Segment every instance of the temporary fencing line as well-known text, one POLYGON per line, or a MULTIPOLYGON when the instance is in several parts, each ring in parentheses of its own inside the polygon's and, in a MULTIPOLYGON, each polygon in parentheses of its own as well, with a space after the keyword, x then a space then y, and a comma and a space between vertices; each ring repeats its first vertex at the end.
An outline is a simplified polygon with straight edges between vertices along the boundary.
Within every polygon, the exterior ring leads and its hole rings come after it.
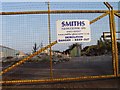
MULTIPOLYGON (((108 78, 115 77, 115 75, 106 75, 104 76, 87 76, 75 78, 65 78, 55 79, 41 80, 21 80, 8 81, 2 81, 2 83, 10 83, 8 82, 13 83, 17 83, 17 82, 18 81, 18 83, 22 82, 24 83, 31 82, 49 82, 53 81, 51 82, 61 81, 76 80, 89 79, 93 78, 94 79, 108 78)), ((50 11, 50 14, 65 13, 104 13, 104 14, 91 21, 90 24, 91 24, 97 21, 105 16, 109 14, 108 10, 53 10, 55 11, 50 11)), ((46 46, 46 47, 43 48, 31 55, 23 59, 17 63, 6 69, 1 72, 0 71, 0 75, 1 75, 12 69, 17 66, 23 63, 36 55, 37 55, 48 48, 49 48, 57 43, 57 41, 56 41, 52 43, 51 44, 46 46)), ((47 11, 30 11, 26 12, 1 12, 0 15, 9 15, 24 14, 46 14, 49 12, 47 11)), ((115 15, 119 17, 120 15, 120 14, 116 14, 120 12, 120 10, 112 10, 112 13, 113 11, 115 15)), ((118 76, 120 76, 119 74, 118 76)))
MULTIPOLYGON (((57 43, 57 41, 52 42, 50 45, 49 45, 41 49, 33 54, 32 54, 29 56, 21 60, 15 64, 0 72, 0 76, 1 75, 7 72, 17 66, 23 63, 36 55, 37 55, 43 51, 49 48, 57 43)), ((109 14, 109 12, 108 12, 106 13, 105 13, 102 15, 98 17, 91 21, 90 20, 90 24, 91 24, 99 20, 109 14)))

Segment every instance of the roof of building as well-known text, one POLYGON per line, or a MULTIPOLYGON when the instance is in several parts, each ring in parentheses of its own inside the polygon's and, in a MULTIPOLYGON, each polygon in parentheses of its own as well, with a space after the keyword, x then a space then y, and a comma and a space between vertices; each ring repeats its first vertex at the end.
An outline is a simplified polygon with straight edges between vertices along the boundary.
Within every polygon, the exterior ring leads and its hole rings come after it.
POLYGON ((0 44, 0 48, 5 48, 13 50, 16 50, 9 47, 1 45, 0 44))

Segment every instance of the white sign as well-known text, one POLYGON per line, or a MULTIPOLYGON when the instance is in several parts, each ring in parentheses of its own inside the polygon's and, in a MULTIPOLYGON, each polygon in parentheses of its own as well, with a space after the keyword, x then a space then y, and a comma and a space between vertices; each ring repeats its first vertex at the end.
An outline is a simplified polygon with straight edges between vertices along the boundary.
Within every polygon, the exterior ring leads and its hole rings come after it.
POLYGON ((77 42, 90 42, 91 38, 90 28, 90 24, 89 20, 57 20, 56 25, 57 23, 57 41, 58 43, 62 43, 77 42))

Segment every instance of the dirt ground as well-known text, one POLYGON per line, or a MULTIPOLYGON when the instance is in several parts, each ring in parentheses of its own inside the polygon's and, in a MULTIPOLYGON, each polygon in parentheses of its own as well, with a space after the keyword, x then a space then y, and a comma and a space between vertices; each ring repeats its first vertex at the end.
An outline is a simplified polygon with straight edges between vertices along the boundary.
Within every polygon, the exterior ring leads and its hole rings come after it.
MULTIPOLYGON (((112 57, 110 56, 94 56, 92 57, 75 57, 70 60, 70 61, 58 63, 59 64, 53 64, 53 68, 54 78, 58 78, 75 77, 88 75, 111 75, 113 74, 112 63, 112 57)), ((22 88, 22 90, 26 88, 30 89, 28 90, 33 90, 33 88, 69 88, 120 88, 120 78, 113 78, 111 79, 107 79, 95 80, 83 81, 65 82, 41 84, 42 83, 34 84, 21 84, 7 85, 3 85, 3 90, 13 90, 13 89, 17 90, 22 88)), ((27 62, 17 67, 3 75, 3 80, 18 80, 23 79, 27 80, 32 79, 46 79, 50 78, 49 72, 50 73, 49 67, 49 63, 47 62, 27 62)), ((7 63, 5 64, 3 64, 3 66, 4 68, 8 66, 9 64, 7 63)))

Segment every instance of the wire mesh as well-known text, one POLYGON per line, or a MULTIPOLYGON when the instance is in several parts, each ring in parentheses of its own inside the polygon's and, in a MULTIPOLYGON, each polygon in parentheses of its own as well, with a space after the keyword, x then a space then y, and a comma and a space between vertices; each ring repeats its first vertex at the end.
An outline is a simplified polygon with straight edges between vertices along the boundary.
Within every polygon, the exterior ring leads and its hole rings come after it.
MULTIPOLYGON (((2 38, 4 42, 2 44, 10 47, 15 49, 13 50, 20 50, 20 51, 22 55, 19 58, 19 54, 18 57, 16 52, 15 51, 14 56, 11 60, 13 60, 10 65, 5 61, 6 63, 4 64, 3 62, 3 67, 9 65, 9 66, 14 64, 14 60, 18 60, 17 61, 31 54, 35 51, 35 47, 36 47, 36 51, 41 48, 47 45, 48 43, 47 23, 47 15, 19 15, 15 16, 4 16, 2 19, 3 26, 3 30, 7 30, 5 31, 3 31, 2 36, 3 34, 2 38), (13 48, 15 47, 17 47, 17 48, 13 48)), ((15 79, 14 78, 18 79, 22 79, 26 78, 27 79, 32 78, 37 79, 34 76, 35 74, 37 78, 37 73, 38 72, 41 73, 43 71, 47 71, 45 72, 49 73, 49 66, 48 62, 45 62, 46 65, 43 65, 43 62, 41 60, 41 53, 40 55, 33 58, 29 61, 24 64, 26 66, 23 66, 17 67, 10 72, 8 73, 11 77, 9 78, 8 75, 6 76, 5 77, 11 79, 15 79), (39 65, 44 67, 47 65, 47 68, 46 66, 45 70, 41 68, 40 70, 39 65), (32 65, 33 64, 31 69, 30 70, 31 64, 32 61, 32 65), (10 75, 11 72, 14 74, 12 75, 10 75), (38 67, 38 71, 37 70, 37 66, 38 67), (34 73, 35 70, 36 74, 34 73), (17 72, 13 73, 15 71, 17 72), (33 76, 31 76, 32 74, 33 74, 33 76), (21 69, 24 68, 26 69, 21 69), (39 63, 40 62, 42 63, 39 63), (13 77, 14 76, 16 77, 13 77), (30 78, 27 78, 28 77, 30 78)), ((48 58, 44 53, 42 59, 46 61, 48 58)), ((43 72, 44 75, 48 75, 47 74, 43 72)), ((5 57, 9 57, 9 53, 8 55, 5 57)), ((3 49, 3 53, 6 49, 6 47, 4 51, 3 49)), ((10 51, 9 49, 7 52, 10 51)), ((6 58, 4 59, 6 60, 6 58)), ((9 60, 11 59, 7 59, 9 60)), ((4 80, 4 76, 3 79, 4 80)), ((49 75, 48 76, 49 78, 49 75)))
MULTIPOLYGON (((70 56, 71 60, 67 62, 65 61, 60 61, 63 63, 59 63, 54 66, 54 76, 58 78, 58 77, 62 76, 63 77, 75 77, 79 76, 94 75, 109 75, 113 74, 112 63, 112 56, 110 51, 108 55, 108 52, 106 51, 107 52, 100 50, 102 51, 94 51, 94 50, 90 52, 85 55, 84 53, 84 49, 88 46, 95 47, 98 45, 98 40, 101 40, 101 35, 102 37, 103 32, 109 32, 109 21, 106 21, 109 19, 108 16, 105 17, 95 23, 91 25, 91 41, 86 43, 79 43, 79 45, 82 45, 82 49, 81 54, 79 57, 74 56, 70 56), (97 55, 97 52, 101 52, 99 53, 97 55), (107 71, 109 72, 106 72, 107 71)), ((67 20, 72 19, 70 20, 77 19, 75 20, 83 19, 87 19, 91 21, 92 20, 96 17, 100 16, 99 12, 98 14, 93 14, 95 15, 89 14, 73 14, 65 15, 67 14, 58 15, 51 15, 51 17, 53 16, 53 18, 50 19, 53 21, 54 21, 54 22, 51 26, 52 30, 55 30, 55 31, 53 31, 52 36, 56 36, 53 34, 55 33, 56 29, 54 29, 55 21, 57 20, 67 20)), ((53 46, 53 49, 59 45, 60 49, 61 50, 65 51, 67 47, 69 49, 70 46, 74 44, 74 43, 71 44, 62 44, 64 45, 59 44, 55 46, 53 46), (65 47, 62 47, 63 46, 65 47)), ((107 46, 104 41, 100 41, 102 42, 107 46)), ((110 50, 111 52, 111 47, 110 50)))
MULTIPOLYGON (((53 78, 70 78, 84 76, 96 76, 109 75, 113 75, 113 64, 112 57, 111 40, 104 40, 103 36, 103 32, 110 32, 109 23, 109 16, 105 16, 105 17, 94 23, 90 26, 91 30, 91 41, 86 43, 76 43, 78 44, 73 43, 57 44, 52 47, 53 74, 53 78), (76 48, 76 44, 80 46, 80 51, 79 53, 77 52, 78 48, 76 48), (74 45, 74 48, 70 48, 73 47, 74 45)), ((8 67, 12 65, 16 62, 29 55, 41 48, 47 45, 49 41, 48 36, 48 15, 46 14, 31 14, 29 15, 6 15, 2 16, 2 49, 4 45, 5 46, 3 51, 2 52, 4 53, 2 58, 3 62, 3 70, 8 67), (9 52, 6 56, 5 52, 9 52), (13 53, 12 57, 11 53, 13 53)), ((40 54, 30 59, 30 60, 8 72, 5 74, 3 74, 3 80, 15 80, 26 79, 24 80, 31 79, 46 79, 50 78, 50 73, 49 52, 50 51, 46 50, 40 54)), ((50 14, 50 20, 51 38, 52 42, 56 40, 57 39, 56 22, 58 20, 82 20, 86 19, 90 21, 103 14, 99 13, 95 14, 91 13, 69 13, 65 14, 59 13, 61 14, 50 14)), ((50 5, 50 9, 53 10, 104 10, 108 9, 104 6, 104 4, 100 2, 84 3, 80 2, 75 3, 71 2, 72 3, 51 2, 50 5)), ((46 2, 32 3, 34 2, 28 3, 19 3, 15 2, 17 3, 2 3, 3 12, 4 11, 16 11, 47 10, 47 6, 48 7, 46 2)), ((118 7, 118 3, 111 3, 115 8, 116 10, 118 7)), ((116 21, 116 27, 119 27, 118 24, 119 21, 116 21)))

